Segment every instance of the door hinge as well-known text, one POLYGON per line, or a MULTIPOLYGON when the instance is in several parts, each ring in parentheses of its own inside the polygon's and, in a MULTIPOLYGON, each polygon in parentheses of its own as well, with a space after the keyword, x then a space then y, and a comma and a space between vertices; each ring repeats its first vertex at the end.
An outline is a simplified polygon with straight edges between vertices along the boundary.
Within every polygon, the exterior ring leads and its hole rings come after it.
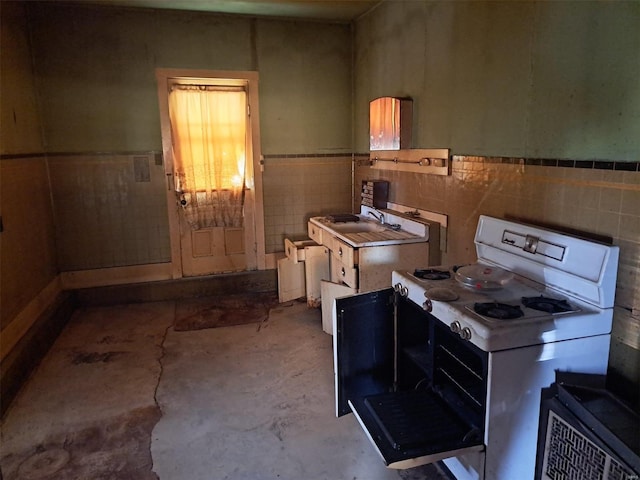
POLYGON ((247 104, 247 116, 251 117, 249 116, 251 116, 251 111, 250 104, 247 104))

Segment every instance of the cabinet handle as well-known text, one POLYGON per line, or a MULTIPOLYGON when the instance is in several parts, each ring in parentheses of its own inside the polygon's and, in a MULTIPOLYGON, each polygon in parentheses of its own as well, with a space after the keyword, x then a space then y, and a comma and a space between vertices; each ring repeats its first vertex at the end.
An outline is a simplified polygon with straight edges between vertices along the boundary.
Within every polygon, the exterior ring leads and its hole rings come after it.
POLYGON ((339 247, 338 254, 341 258, 343 256, 343 252, 342 247, 339 247))
POLYGON ((346 276, 346 272, 344 267, 341 268, 341 273, 344 278, 346 276))

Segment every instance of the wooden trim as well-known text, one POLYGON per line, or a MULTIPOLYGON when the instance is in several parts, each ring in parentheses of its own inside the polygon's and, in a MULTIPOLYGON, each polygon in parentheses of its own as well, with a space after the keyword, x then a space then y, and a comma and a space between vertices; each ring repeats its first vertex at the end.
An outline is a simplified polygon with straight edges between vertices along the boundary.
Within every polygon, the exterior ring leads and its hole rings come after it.
POLYGON ((167 179, 166 187, 169 221, 172 267, 173 278, 181 278, 183 274, 179 212, 177 201, 174 191, 173 163, 168 103, 168 92, 171 84, 182 81, 216 83, 222 78, 225 83, 246 85, 248 103, 250 108, 249 125, 252 143, 251 147, 253 162, 253 174, 254 190, 247 192, 247 199, 253 200, 253 205, 246 206, 248 223, 245 229, 245 255, 248 270, 265 270, 265 258, 264 210, 263 205, 260 134, 259 123, 258 72, 252 71, 200 70, 157 68, 156 73, 157 80, 165 174, 167 179))
POLYGON ((118 267, 90 270, 66 272, 62 272, 60 275, 62 287, 66 290, 115 285, 166 280, 174 278, 172 264, 170 263, 160 263, 158 264, 152 264, 122 267, 118 267))
POLYGON ((174 71, 165 69, 156 69, 156 73, 158 92, 161 127, 162 146, 164 162, 163 161, 166 181, 166 193, 171 255, 172 278, 182 278, 182 259, 180 247, 180 232, 177 199, 175 193, 173 171, 174 173, 171 139, 171 128, 169 118, 168 92, 170 80, 174 71))
POLYGON ((60 276, 56 276, 39 294, 35 296, 23 310, 2 330, 0 338, 0 360, 2 360, 7 356, 20 340, 25 335, 35 322, 56 299, 63 289, 60 276))

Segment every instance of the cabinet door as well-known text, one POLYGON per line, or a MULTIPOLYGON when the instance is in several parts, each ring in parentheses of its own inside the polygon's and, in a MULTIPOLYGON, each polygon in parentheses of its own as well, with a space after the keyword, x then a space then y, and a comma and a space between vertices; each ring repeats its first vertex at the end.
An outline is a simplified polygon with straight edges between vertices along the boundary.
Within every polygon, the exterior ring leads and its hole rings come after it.
POLYGON ((316 308, 321 305, 321 281, 330 279, 330 271, 329 252, 327 248, 323 246, 314 246, 312 247, 305 247, 305 276, 307 303, 309 307, 316 308))
POLYGON ((407 300, 399 298, 397 308, 397 330, 394 335, 392 295, 392 290, 388 289, 335 300, 338 312, 337 331, 334 337, 336 355, 337 409, 338 416, 352 411, 374 447, 389 468, 406 469, 460 455, 478 454, 484 449, 482 429, 468 421, 464 402, 451 402, 440 394, 439 387, 433 388, 429 380, 433 369, 431 350, 433 346, 432 325, 438 321, 407 300), (406 372, 400 371, 399 388, 393 389, 394 341, 398 342, 398 367, 406 372), (418 371, 417 377, 407 372, 410 363, 418 371))
POLYGON ((305 296, 305 276, 304 263, 295 261, 290 258, 286 257, 277 261, 278 290, 279 300, 280 304, 286 302, 305 296))
POLYGON ((336 309, 335 300, 338 298, 353 295, 358 291, 344 284, 340 284, 327 281, 321 281, 321 297, 322 323, 323 331, 333 336, 334 329, 334 325, 336 321, 336 309))
POLYGON ((336 382, 336 415, 341 416, 351 412, 349 401, 370 395, 390 391, 393 385, 394 367, 393 289, 389 288, 383 290, 336 299, 336 330, 334 334, 334 355, 336 382))

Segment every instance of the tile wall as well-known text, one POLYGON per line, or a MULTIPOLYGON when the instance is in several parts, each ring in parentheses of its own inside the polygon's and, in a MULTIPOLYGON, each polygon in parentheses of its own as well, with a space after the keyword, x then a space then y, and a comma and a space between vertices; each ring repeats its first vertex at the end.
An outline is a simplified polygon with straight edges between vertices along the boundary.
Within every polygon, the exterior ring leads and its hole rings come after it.
POLYGON ((357 154, 356 158, 354 199, 358 197, 362 179, 382 179, 390 181, 390 201, 396 203, 449 215, 448 240, 442 258, 443 265, 475 261, 474 235, 479 215, 483 214, 534 223, 609 242, 620 247, 620 252, 610 364, 610 378, 616 379, 614 387, 630 401, 640 405, 640 162, 607 162, 467 156, 459 155, 453 156, 450 176, 442 176, 375 170, 368 167, 368 155, 357 154))
POLYGON ((352 159, 350 155, 338 154, 299 155, 293 154, 283 154, 265 155, 263 181, 266 253, 284 252, 284 239, 288 237, 295 240, 307 238, 307 222, 310 217, 329 213, 350 212, 352 207, 351 177, 352 159))
MULTIPOLYGON (((49 162, 56 229, 56 241, 61 271, 71 271, 170 262, 171 258, 165 189, 165 178, 160 154, 112 154, 108 155, 90 154, 67 155, 61 154, 49 157, 49 162)), ((350 212, 352 207, 351 189, 352 159, 350 155, 302 154, 265 155, 263 177, 266 253, 283 252, 285 238, 302 239, 307 237, 307 220, 312 216, 335 212, 350 212)))
MULTIPOLYGON (((46 159, 44 155, 25 156, 17 155, 9 158, 4 157, 0 158, 1 254, 0 263, 0 326, 3 330, 29 303, 38 294, 53 281, 57 274, 56 263, 56 252, 54 240, 54 225, 47 171, 46 159)), ((2 351, 2 357, 8 352, 2 351)))
POLYGON ((49 164, 54 211, 59 267, 61 271, 70 271, 167 262, 171 261, 166 195, 166 182, 160 154, 153 154, 57 155, 49 157, 49 164))
POLYGON ((582 163, 551 160, 544 161, 514 158, 466 156, 455 155, 451 165, 451 176, 442 176, 375 170, 368 167, 367 159, 359 155, 356 170, 354 195, 358 194, 359 185, 364 178, 379 178, 391 181, 390 201, 448 215, 450 227, 444 263, 466 262, 474 259, 473 235, 480 214, 514 218, 587 234, 611 241, 621 248, 620 277, 626 281, 621 282, 619 297, 624 299, 623 303, 640 309, 640 293, 624 287, 638 284, 640 280, 638 268, 640 261, 640 176, 635 162, 607 162, 610 168, 596 168, 593 162, 582 163))

